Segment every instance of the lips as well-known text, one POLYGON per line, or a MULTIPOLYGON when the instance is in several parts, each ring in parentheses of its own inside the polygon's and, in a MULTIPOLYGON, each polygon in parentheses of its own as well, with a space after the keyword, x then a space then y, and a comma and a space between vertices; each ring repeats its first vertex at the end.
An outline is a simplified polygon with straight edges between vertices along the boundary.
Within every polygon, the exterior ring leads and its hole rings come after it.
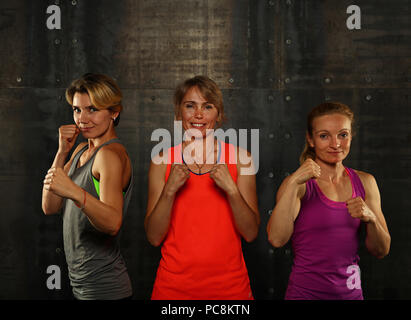
POLYGON ((207 124, 203 123, 191 123, 192 126, 196 128, 201 128, 205 126, 207 124))
POLYGON ((85 131, 89 131, 93 128, 91 127, 83 128, 85 127, 79 129, 84 132, 85 131))

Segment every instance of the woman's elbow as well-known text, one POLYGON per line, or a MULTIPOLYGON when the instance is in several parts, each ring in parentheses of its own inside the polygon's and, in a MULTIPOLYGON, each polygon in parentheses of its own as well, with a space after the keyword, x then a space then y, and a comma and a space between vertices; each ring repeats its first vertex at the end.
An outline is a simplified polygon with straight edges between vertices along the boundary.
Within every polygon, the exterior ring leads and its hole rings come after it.
POLYGON ((276 248, 280 248, 284 246, 288 241, 288 239, 283 239, 279 237, 276 233, 271 230, 269 226, 267 228, 268 241, 272 246, 276 248))
POLYGON ((50 215, 54 214, 58 212, 58 210, 56 210, 47 205, 43 203, 42 204, 42 210, 45 215, 50 215))
POLYGON ((162 240, 158 238, 152 237, 147 236, 147 238, 150 244, 155 247, 159 247, 161 245, 162 241, 162 240))
POLYGON ((284 246, 287 242, 288 241, 284 241, 280 239, 273 237, 268 237, 268 240, 271 245, 276 248, 280 248, 284 246))

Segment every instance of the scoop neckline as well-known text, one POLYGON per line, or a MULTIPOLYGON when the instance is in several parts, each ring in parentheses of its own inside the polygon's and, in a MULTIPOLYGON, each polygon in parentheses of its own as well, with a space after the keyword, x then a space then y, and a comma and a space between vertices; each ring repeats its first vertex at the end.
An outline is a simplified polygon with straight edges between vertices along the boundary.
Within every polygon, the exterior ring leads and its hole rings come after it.
MULTIPOLYGON (((211 170, 208 171, 204 173, 198 173, 194 172, 189 168, 184 159, 183 150, 182 146, 181 149, 181 155, 183 163, 185 164, 190 172, 198 176, 201 176, 209 173, 211 170)), ((221 151, 221 144, 220 140, 217 140, 218 146, 217 163, 216 161, 217 165, 220 161, 221 151)))
MULTIPOLYGON (((335 201, 331 199, 328 198, 323 192, 317 182, 316 179, 312 179, 317 190, 318 190, 321 201, 325 204, 334 208, 337 207, 342 208, 346 208, 346 202, 344 201, 335 201)), ((351 199, 355 197, 355 191, 352 177, 350 173, 347 168, 347 167, 344 166, 345 171, 349 177, 352 191, 351 194, 351 199)))

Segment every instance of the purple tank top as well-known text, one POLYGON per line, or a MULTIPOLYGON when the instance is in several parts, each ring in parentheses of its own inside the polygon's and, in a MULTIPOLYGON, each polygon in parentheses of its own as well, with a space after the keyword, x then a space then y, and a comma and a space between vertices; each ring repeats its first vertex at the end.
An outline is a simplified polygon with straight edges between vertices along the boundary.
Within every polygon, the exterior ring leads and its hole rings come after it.
MULTIPOLYGON (((301 208, 294 225, 294 231, 291 239, 294 256, 293 264, 286 293, 285 299, 307 299, 312 300, 319 299, 323 300, 330 299, 363 300, 360 277, 358 249, 358 233, 361 220, 352 218, 348 212, 345 202, 338 202, 328 199, 321 191, 315 179, 310 179, 306 184, 306 192, 301 201, 301 208)), ((353 169, 345 168, 351 180, 352 192, 352 198, 360 196, 365 199, 365 192, 363 186, 358 176, 353 169)))

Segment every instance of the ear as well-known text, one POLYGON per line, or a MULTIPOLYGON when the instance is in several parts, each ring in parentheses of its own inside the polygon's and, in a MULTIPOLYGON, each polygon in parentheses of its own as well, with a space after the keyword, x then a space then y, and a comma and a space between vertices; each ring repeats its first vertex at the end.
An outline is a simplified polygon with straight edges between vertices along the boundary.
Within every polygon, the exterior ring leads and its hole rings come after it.
POLYGON ((306 140, 308 144, 311 148, 314 148, 314 142, 312 138, 309 134, 310 133, 306 132, 306 140))
POLYGON ((116 111, 112 111, 112 113, 111 117, 113 120, 114 121, 118 116, 120 112, 116 111))

